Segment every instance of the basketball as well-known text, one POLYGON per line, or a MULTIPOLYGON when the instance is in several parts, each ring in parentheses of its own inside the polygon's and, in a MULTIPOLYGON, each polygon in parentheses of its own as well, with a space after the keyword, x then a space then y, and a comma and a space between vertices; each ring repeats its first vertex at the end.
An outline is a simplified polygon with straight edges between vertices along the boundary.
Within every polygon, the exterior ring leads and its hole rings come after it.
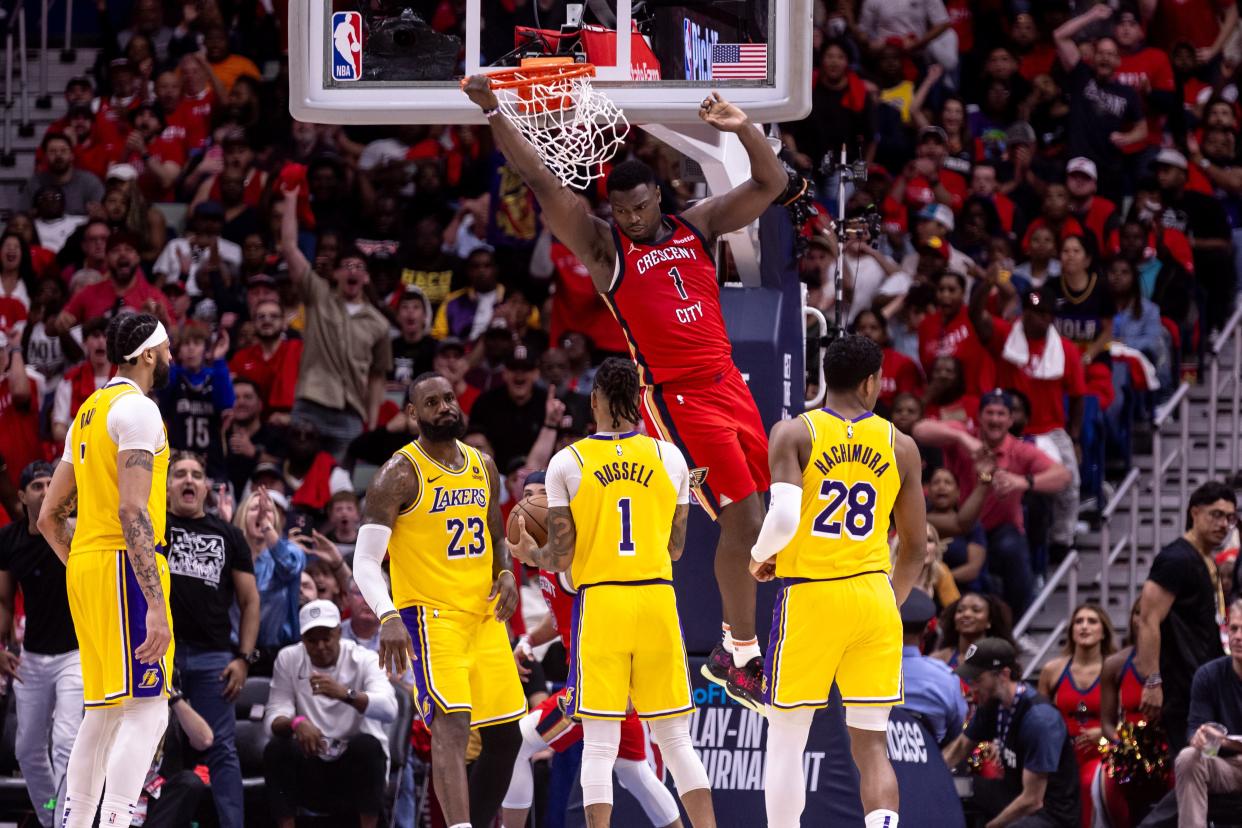
POLYGON ((535 494, 524 498, 516 504, 510 514, 506 532, 509 542, 515 544, 520 540, 520 534, 518 520, 520 516, 525 518, 525 530, 541 546, 547 542, 547 499, 545 494, 535 494))

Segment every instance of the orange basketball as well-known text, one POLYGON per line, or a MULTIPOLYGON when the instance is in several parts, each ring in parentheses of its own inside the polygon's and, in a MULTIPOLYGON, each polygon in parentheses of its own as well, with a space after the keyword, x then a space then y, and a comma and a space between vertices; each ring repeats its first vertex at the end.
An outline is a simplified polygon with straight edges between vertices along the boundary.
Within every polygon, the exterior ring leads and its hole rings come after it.
POLYGON ((526 532, 541 546, 547 542, 547 499, 545 494, 536 494, 527 497, 515 504, 510 514, 506 531, 507 537, 510 543, 516 544, 520 537, 518 525, 519 516, 524 517, 526 532))

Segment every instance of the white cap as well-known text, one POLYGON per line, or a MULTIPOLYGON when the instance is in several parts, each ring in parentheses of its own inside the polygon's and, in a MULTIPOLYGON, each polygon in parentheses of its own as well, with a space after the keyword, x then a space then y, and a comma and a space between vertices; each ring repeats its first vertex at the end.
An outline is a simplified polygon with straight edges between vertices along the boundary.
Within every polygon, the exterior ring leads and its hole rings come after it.
POLYGON ((337 628, 340 624, 340 612, 334 603, 327 600, 319 599, 309 602, 301 608, 299 615, 300 634, 304 635, 310 630, 318 627, 329 628, 337 628))
POLYGON ((917 217, 920 220, 927 220, 936 221, 943 225, 950 233, 955 229, 955 220, 953 211, 949 206, 942 204, 929 204, 920 211, 917 217))
POLYGON ((126 163, 116 163, 110 165, 107 169, 105 179, 108 180, 114 179, 128 182, 136 180, 139 175, 137 170, 133 165, 126 163))
POLYGON ((1096 164, 1091 159, 1081 156, 1070 159, 1067 165, 1067 175, 1076 173, 1084 175, 1088 177, 1094 181, 1098 181, 1098 176, 1096 164))
POLYGON ((1178 150, 1171 148, 1164 148, 1159 151, 1154 163, 1158 165, 1165 165, 1179 168, 1184 171, 1188 170, 1188 163, 1186 157, 1178 150))

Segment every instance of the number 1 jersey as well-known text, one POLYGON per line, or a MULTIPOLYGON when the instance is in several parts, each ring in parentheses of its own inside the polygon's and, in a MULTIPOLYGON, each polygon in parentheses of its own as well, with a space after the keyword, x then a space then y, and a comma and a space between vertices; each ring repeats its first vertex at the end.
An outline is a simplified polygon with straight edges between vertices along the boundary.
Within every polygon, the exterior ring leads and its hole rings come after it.
POLYGON ((415 501, 400 512, 394 523, 389 545, 391 582, 395 607, 402 609, 413 605, 485 614, 492 582, 492 546, 487 521, 491 490, 487 467, 478 451, 462 442, 456 443, 465 461, 459 469, 452 469, 433 459, 414 441, 397 452, 413 465, 420 484, 415 501))
POLYGON ((709 382, 733 368, 732 348, 721 312, 715 263, 706 242, 698 230, 678 216, 666 215, 664 220, 674 232, 662 243, 650 245, 632 240, 613 227, 617 269, 613 284, 602 297, 621 325, 644 384, 651 385, 686 381, 709 382))
POLYGON ((797 532, 790 544, 777 555, 776 575, 780 577, 825 580, 851 577, 867 572, 890 572, 891 566, 888 538, 891 512, 901 483, 894 448, 895 430, 890 422, 870 412, 849 420, 826 408, 799 416, 811 435, 811 454, 803 474, 801 515, 797 532))

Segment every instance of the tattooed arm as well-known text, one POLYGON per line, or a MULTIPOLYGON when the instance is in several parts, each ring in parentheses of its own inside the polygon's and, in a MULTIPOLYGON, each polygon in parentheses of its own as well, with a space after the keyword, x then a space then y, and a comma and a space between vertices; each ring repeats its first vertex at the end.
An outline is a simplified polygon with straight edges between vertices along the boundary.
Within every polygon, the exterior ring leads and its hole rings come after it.
POLYGON ((496 598, 495 615, 498 621, 506 622, 516 609, 518 603, 517 580, 512 568, 512 561, 500 507, 500 476, 494 460, 488 455, 483 454, 483 459, 489 483, 489 490, 487 522, 492 544, 492 572, 494 580, 488 596, 489 602, 496 598))
POLYGON ((166 597, 161 583, 156 554, 156 540, 148 506, 152 483, 154 463, 154 453, 143 449, 119 450, 117 458, 119 501, 119 516, 129 561, 139 587, 147 603, 146 620, 147 638, 135 651, 135 656, 144 663, 156 663, 165 653, 171 640, 171 633, 166 616, 166 597))
POLYGON ((671 560, 678 561, 684 552, 690 504, 677 504, 673 519, 668 548, 671 560))
POLYGON ((67 564, 73 535, 73 528, 70 523, 77 506, 77 487, 73 463, 62 460, 57 464, 43 502, 37 521, 37 527, 62 562, 67 564))
POLYGON ((538 568, 557 572, 569 570, 572 564, 576 542, 576 527, 570 508, 566 506, 555 506, 548 509, 547 541, 543 547, 537 547, 532 537, 524 530, 519 544, 513 548, 514 554, 522 561, 538 568))

